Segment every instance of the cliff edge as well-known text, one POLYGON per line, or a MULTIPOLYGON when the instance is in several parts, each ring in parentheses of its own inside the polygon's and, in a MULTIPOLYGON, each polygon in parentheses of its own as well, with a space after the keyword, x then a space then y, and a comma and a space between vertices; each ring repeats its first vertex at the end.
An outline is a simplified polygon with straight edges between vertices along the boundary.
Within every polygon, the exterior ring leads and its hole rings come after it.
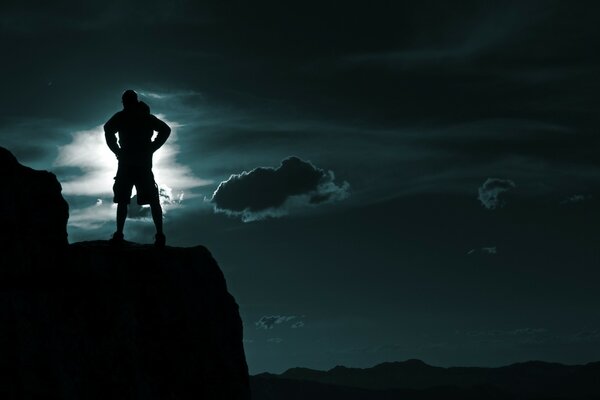
POLYGON ((249 379, 242 342, 242 323, 235 300, 228 292, 223 274, 208 250, 202 246, 187 248, 168 247, 161 249, 129 242, 117 247, 102 241, 67 244, 66 225, 69 208, 60 193, 61 187, 53 174, 22 167, 6 149, 0 148, 0 177, 11 185, 2 184, 0 223, 9 228, 0 237, 0 399, 42 398, 65 399, 249 399, 249 379))

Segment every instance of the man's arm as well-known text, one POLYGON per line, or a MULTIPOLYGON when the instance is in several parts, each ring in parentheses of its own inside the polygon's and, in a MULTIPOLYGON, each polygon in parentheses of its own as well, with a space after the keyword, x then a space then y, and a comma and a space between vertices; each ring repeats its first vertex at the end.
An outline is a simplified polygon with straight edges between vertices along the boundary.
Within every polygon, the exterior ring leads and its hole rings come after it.
POLYGON ((111 151, 118 157, 121 151, 120 147, 118 146, 117 141, 116 134, 118 130, 118 123, 117 123, 119 112, 112 117, 108 120, 104 126, 105 138, 107 144, 111 151))
POLYGON ((164 122, 153 115, 151 116, 152 122, 152 129, 158 133, 155 139, 152 143, 153 152, 162 147, 170 135, 172 129, 164 122))

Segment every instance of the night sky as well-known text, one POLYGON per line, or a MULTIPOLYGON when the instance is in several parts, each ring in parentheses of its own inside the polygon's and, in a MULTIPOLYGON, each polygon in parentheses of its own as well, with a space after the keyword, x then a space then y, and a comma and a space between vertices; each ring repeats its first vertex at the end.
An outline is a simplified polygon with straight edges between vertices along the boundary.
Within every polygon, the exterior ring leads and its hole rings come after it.
MULTIPOLYGON (((494 366, 533 359, 569 363, 600 361, 600 167, 599 144, 600 3, 593 1, 444 1, 286 2, 203 2, 107 1, 86 5, 78 1, 1 2, 0 11, 2 95, 0 99, 0 144, 12 151, 23 164, 56 173, 70 206, 69 241, 108 239, 115 229, 112 187, 117 161, 104 142, 102 126, 121 106, 121 93, 132 88, 174 131, 166 145, 155 154, 155 173, 161 192, 168 245, 179 246, 206 245, 218 261, 242 312, 246 353, 251 373, 280 372, 295 365, 323 369, 339 365, 367 367, 380 362, 418 358, 437 366, 494 366)), ((147 208, 132 207, 124 232, 127 239, 151 244, 155 232, 147 208)))

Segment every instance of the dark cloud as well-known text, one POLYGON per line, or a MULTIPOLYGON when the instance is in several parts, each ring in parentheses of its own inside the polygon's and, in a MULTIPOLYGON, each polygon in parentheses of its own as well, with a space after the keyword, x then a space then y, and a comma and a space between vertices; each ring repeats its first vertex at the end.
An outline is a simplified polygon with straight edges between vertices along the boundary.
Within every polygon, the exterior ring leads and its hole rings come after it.
POLYGON ((499 197, 499 195, 515 187, 516 186, 514 182, 508 179, 488 178, 478 190, 478 198, 484 207, 491 210, 504 206, 504 202, 499 197))
POLYGON ((283 160, 278 168, 264 167, 259 167, 250 171, 232 175, 227 181, 221 182, 212 197, 211 201, 214 205, 216 212, 223 212, 229 215, 239 216, 245 221, 259 220, 268 217, 279 217, 287 214, 290 208, 339 200, 348 196, 349 185, 346 181, 340 184, 335 183, 335 176, 333 172, 318 168, 308 161, 293 156, 283 160))

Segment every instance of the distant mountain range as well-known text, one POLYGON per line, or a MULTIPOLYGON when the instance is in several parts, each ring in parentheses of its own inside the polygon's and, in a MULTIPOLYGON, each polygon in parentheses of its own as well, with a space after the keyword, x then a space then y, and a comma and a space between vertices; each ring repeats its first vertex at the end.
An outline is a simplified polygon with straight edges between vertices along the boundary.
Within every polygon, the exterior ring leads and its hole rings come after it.
POLYGON ((457 367, 446 368, 431 366, 419 360, 408 360, 403 362, 389 362, 380 364, 370 368, 350 368, 339 366, 327 371, 322 371, 303 368, 292 368, 279 375, 266 373, 253 376, 251 380, 253 399, 257 400, 302 399, 319 400, 324 399, 332 400, 341 399, 352 400, 367 399, 371 400, 414 399, 420 400, 441 399, 600 399, 600 361, 583 365, 567 365, 535 361, 514 364, 499 368, 457 367))

